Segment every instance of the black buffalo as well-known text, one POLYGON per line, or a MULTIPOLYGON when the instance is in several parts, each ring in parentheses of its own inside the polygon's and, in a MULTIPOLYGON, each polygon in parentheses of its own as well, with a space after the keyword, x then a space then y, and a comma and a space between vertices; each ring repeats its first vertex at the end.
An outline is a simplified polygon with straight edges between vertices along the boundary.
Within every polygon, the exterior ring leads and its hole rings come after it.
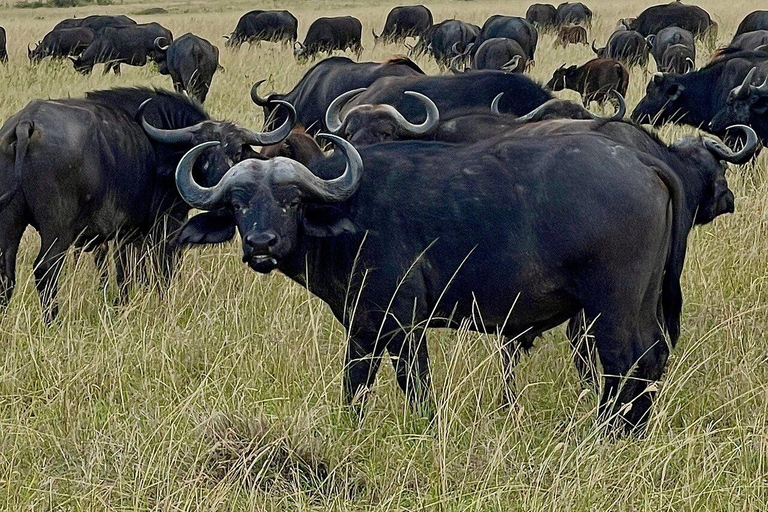
POLYGON ((480 46, 472 57, 471 65, 472 69, 481 70, 502 70, 508 72, 523 73, 527 67, 529 63, 528 54, 519 43, 513 39, 503 38, 493 38, 485 40, 480 46))
MULTIPOLYGON (((205 144, 187 154, 177 168, 177 184, 184 199, 204 211, 226 207, 242 238, 243 260, 255 271, 265 274, 277 269, 320 297, 345 327, 349 337, 344 377, 344 396, 349 404, 361 401, 373 383, 385 348, 391 355, 398 383, 410 400, 428 408, 431 402, 426 327, 466 328, 503 335, 507 341, 519 336, 535 337, 584 311, 590 323, 606 378, 599 414, 620 430, 643 429, 654 393, 647 384, 661 378, 669 352, 665 332, 674 340, 679 331, 682 296, 680 280, 690 226, 683 222, 684 190, 674 173, 654 158, 595 133, 549 137, 500 137, 458 149, 455 145, 418 141, 376 144, 357 151, 342 139, 333 139, 341 153, 308 167, 279 161, 248 160, 233 167, 215 187, 202 187, 192 178, 192 165, 205 144)), ((206 219, 193 218, 184 230, 205 229, 206 219)), ((512 341, 503 344, 505 355, 512 353, 512 341)))
POLYGON ((387 16, 384 28, 381 35, 377 35, 372 28, 372 32, 375 42, 383 41, 388 43, 401 41, 408 37, 418 37, 433 25, 433 16, 430 10, 426 7, 422 5, 416 5, 412 6, 404 6, 394 7, 387 16))
POLYGON ((393 106, 408 120, 413 123, 423 123, 427 116, 423 101, 412 95, 405 95, 406 91, 415 91, 433 100, 439 110, 441 116, 451 116, 464 112, 481 110, 486 112, 494 99, 500 93, 505 93, 500 106, 502 110, 520 116, 528 113, 553 98, 544 88, 524 75, 486 70, 456 75, 396 77, 387 77, 379 79, 348 103, 349 109, 358 105, 376 105, 385 104, 393 106))
POLYGON ((695 69, 696 48, 693 33, 678 27, 667 27, 654 34, 649 35, 646 39, 651 47, 651 52, 656 62, 658 71, 671 73, 682 74, 689 72, 695 69))
POLYGON ((732 52, 724 55, 699 70, 681 75, 656 73, 647 85, 646 94, 632 113, 632 119, 641 122, 651 122, 657 125, 669 121, 706 128, 716 113, 725 107, 727 98, 731 90, 742 82, 750 70, 756 66, 761 70, 768 70, 768 53, 732 52))
POLYGON ((353 89, 368 87, 378 79, 387 76, 406 76, 423 75, 423 71, 412 61, 405 57, 396 57, 382 63, 376 62, 367 62, 357 63, 346 57, 331 57, 316 64, 309 70, 291 91, 285 94, 271 94, 265 98, 258 96, 258 87, 264 80, 257 82, 251 90, 251 98, 256 105, 263 107, 268 128, 284 121, 282 109, 274 111, 274 100, 285 100, 295 107, 299 122, 311 135, 327 128, 324 127, 325 114, 332 101, 343 93, 353 89))
POLYGON ((728 127, 738 124, 744 124, 753 127, 764 144, 768 145, 768 71, 764 67, 763 74, 767 76, 761 81, 755 82, 758 70, 754 67, 747 75, 742 83, 729 92, 725 106, 714 116, 709 128, 712 133, 721 135, 725 134, 728 127))
POLYGON ((737 35, 735 36, 727 47, 727 49, 734 51, 764 51, 768 50, 768 30, 756 30, 737 35))
POLYGON ((538 32, 534 25, 524 18, 511 16, 493 15, 486 20, 472 47, 472 55, 477 51, 482 43, 493 38, 506 38, 516 41, 523 49, 526 53, 527 60, 532 61, 535 59, 535 53, 538 42, 538 32))
POLYGON ((20 239, 27 225, 32 225, 41 235, 41 248, 34 265, 35 280, 46 317, 50 321, 57 315, 56 295, 58 278, 66 251, 72 244, 90 250, 118 236, 118 282, 122 301, 126 298, 125 273, 132 273, 125 244, 138 244, 147 256, 165 281, 171 277, 178 253, 168 239, 186 219, 189 207, 180 200, 172 178, 175 166, 185 151, 200 141, 213 139, 225 142, 219 151, 208 152, 200 168, 204 179, 216 181, 214 170, 245 158, 257 156, 249 144, 274 143, 288 134, 291 125, 284 126, 277 132, 262 136, 226 123, 210 121, 201 107, 184 97, 172 93, 147 89, 116 89, 89 93, 85 99, 35 100, 7 120, 0 130, 0 179, 4 193, 0 201, 0 248, 2 252, 0 301, 5 305, 10 299, 15 282, 16 255, 20 239))
POLYGON ((258 43, 262 41, 293 43, 297 40, 298 20, 289 11, 283 10, 276 11, 254 10, 243 15, 239 20, 234 31, 228 36, 223 36, 227 39, 226 46, 231 47, 238 47, 245 43, 258 43))
POLYGON ((53 27, 53 31, 61 29, 74 28, 88 28, 97 33, 107 27, 120 27, 134 25, 138 24, 132 19, 123 15, 92 15, 81 19, 73 18, 63 20, 53 27))
POLYGON ((219 50, 207 40, 188 33, 175 40, 169 45, 161 38, 155 39, 155 44, 161 55, 159 70, 161 74, 167 74, 171 76, 176 92, 185 91, 192 97, 203 103, 208 93, 213 76, 219 65, 219 50))
POLYGON ((559 25, 570 24, 583 24, 590 25, 592 21, 593 13, 586 5, 580 2, 563 2, 557 8, 557 19, 559 25))
POLYGON ((568 89, 580 92, 585 108, 592 100, 601 103, 611 99, 614 90, 625 97, 629 82, 629 73, 625 66, 618 60, 607 58, 596 58, 580 66, 574 64, 566 68, 564 65, 554 71, 552 79, 548 82, 547 87, 554 91, 568 89))
POLYGON ((657 33, 664 28, 676 26, 687 30, 696 36, 702 37, 715 29, 716 25, 706 11, 697 6, 684 4, 678 1, 670 2, 672 3, 653 6, 646 9, 636 18, 628 24, 629 29, 637 31, 646 36, 657 33))
POLYGON ((467 51, 475 41, 480 32, 480 26, 458 20, 450 19, 434 25, 424 32, 413 50, 418 55, 425 53, 431 54, 440 65, 447 67, 456 55, 467 51))
POLYGON ((311 24, 303 43, 296 41, 293 53, 299 58, 312 58, 322 51, 330 53, 335 50, 343 50, 350 49, 359 57, 363 50, 361 42, 362 34, 362 25, 359 19, 349 16, 319 18, 311 24))
POLYGON ((747 15, 739 25, 736 32, 736 36, 749 32, 760 30, 768 30, 768 11, 764 10, 757 10, 747 15))
POLYGON ((543 30, 550 29, 558 25, 557 10, 552 4, 533 4, 527 9, 525 17, 528 21, 538 28, 543 30))
POLYGON ((112 69, 116 75, 120 73, 120 65, 143 66, 147 63, 147 59, 156 60, 159 52, 155 45, 156 38, 162 38, 166 41, 172 41, 173 37, 171 31, 159 24, 154 22, 140 25, 121 27, 106 27, 98 33, 91 44, 78 57, 70 57, 76 70, 83 74, 91 73, 95 64, 105 63, 104 71, 105 75, 112 69))
POLYGON ((6 31, 4 27, 0 27, 0 62, 4 63, 8 63, 7 44, 6 31))
POLYGON ((592 46, 593 52, 600 58, 611 58, 620 61, 628 66, 638 65, 643 66, 647 64, 649 53, 649 45, 645 38, 638 32, 627 29, 614 31, 611 35, 605 47, 597 49, 593 40, 592 46))
POLYGON ((75 27, 54 30, 45 35, 43 39, 32 49, 28 47, 28 57, 31 63, 38 62, 46 57, 57 58, 65 58, 71 56, 76 56, 83 52, 93 41, 95 36, 93 30, 89 28, 75 27))

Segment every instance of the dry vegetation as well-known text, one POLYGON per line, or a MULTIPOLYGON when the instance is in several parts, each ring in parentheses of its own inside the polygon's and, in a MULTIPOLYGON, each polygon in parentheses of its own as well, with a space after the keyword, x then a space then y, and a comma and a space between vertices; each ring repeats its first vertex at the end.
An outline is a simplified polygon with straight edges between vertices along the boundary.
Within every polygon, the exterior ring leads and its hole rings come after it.
MULTIPOLYGON (((22 245, 18 292, 0 323, 0 506, 4 510, 446 510, 551 511, 768 510, 768 303, 766 235, 768 231, 768 159, 763 155, 754 166, 734 169, 730 176, 738 211, 692 233, 685 275, 685 309, 682 340, 672 356, 646 438, 612 441, 601 438, 593 423, 597 397, 579 387, 562 331, 549 333, 522 363, 518 374, 519 406, 511 410, 497 408, 502 379, 493 337, 454 331, 433 332, 430 343, 439 409, 433 426, 407 411, 390 369, 384 367, 364 421, 359 425, 339 406, 344 333, 321 302, 280 275, 260 276, 241 265, 239 244, 189 252, 166 299, 146 290, 137 290, 128 308, 114 309, 115 290, 100 291, 91 259, 71 256, 62 282, 62 317, 52 328, 42 325, 30 267, 39 242, 30 230, 22 245)), ((246 94, 254 80, 267 77, 275 90, 288 90, 311 64, 296 65, 289 49, 271 43, 234 52, 224 49, 221 35, 232 30, 240 13, 252 8, 277 6, 276 1, 251 4, 215 1, 165 4, 146 3, 72 9, 3 9, 0 18, 8 33, 10 64, 0 69, 0 115, 3 120, 34 98, 76 96, 95 88, 135 84, 170 87, 170 80, 149 69, 124 68, 123 76, 78 76, 67 62, 29 66, 24 50, 63 17, 97 12, 134 13, 153 6, 167 7, 169 14, 135 17, 141 21, 158 20, 179 35, 190 30, 220 45, 225 73, 216 75, 207 107, 213 116, 259 127, 262 120, 246 94)), ((392 3, 294 0, 283 4, 299 17, 301 35, 314 17, 347 12, 362 18, 366 59, 379 60, 404 49, 391 46, 373 48, 370 27, 380 28, 392 3)), ((453 15, 479 24, 491 13, 523 14, 528 3, 518 0, 457 2, 429 1, 437 21, 453 15)), ((553 36, 543 35, 532 75, 543 82, 559 64, 585 61, 592 54, 587 46, 553 49, 553 36)), ((603 43, 620 17, 635 15, 649 2, 588 1, 598 15, 590 35, 603 43)), ((754 3, 701 1, 719 23, 722 44, 754 3)), ((628 99, 632 107, 642 95, 648 73, 635 69, 628 99)), ((665 126, 662 136, 673 139, 692 130, 665 126)), ((711 49, 699 47, 699 64, 706 62, 711 49)), ((439 72, 433 62, 419 60, 428 72, 439 72)))

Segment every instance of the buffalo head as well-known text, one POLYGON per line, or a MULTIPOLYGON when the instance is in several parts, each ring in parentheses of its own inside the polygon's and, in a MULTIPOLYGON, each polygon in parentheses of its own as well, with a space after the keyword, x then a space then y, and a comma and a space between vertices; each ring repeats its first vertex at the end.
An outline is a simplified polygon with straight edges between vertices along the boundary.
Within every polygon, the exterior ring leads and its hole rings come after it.
POLYGON ((553 76, 547 84, 547 88, 553 91, 559 91, 568 88, 569 84, 574 83, 577 79, 579 72, 579 67, 576 65, 572 65, 566 68, 564 64, 554 71, 553 76))
POLYGON ((84 75, 88 75, 92 72, 94 65, 93 61, 85 60, 80 56, 72 57, 74 56, 69 56, 69 58, 73 63, 74 69, 78 72, 84 75))
POLYGON ((193 207, 205 210, 228 210, 242 237, 243 261, 257 272, 267 273, 273 270, 299 247, 301 232, 316 234, 319 230, 333 228, 329 225, 313 228, 312 222, 307 220, 305 209, 313 205, 339 203, 351 197, 359 186, 363 165, 360 155, 352 145, 339 137, 323 134, 319 136, 333 141, 346 157, 346 168, 342 175, 333 179, 322 179, 302 164, 282 156, 269 160, 248 159, 230 168, 216 185, 209 187, 200 186, 192 176, 196 160, 205 150, 218 146, 219 142, 206 142, 190 150, 179 162, 176 172, 176 184, 182 198, 193 207))
POLYGON ((328 130, 334 134, 340 135, 351 142, 359 144, 369 144, 387 141, 417 138, 425 136, 435 131, 439 122, 439 112, 437 107, 431 99, 420 93, 412 91, 407 91, 403 94, 416 98, 424 105, 426 112, 426 120, 420 124, 408 122, 394 106, 383 104, 372 105, 368 104, 354 106, 342 117, 341 112, 346 102, 366 89, 355 89, 338 96, 329 106, 326 113, 325 123, 328 130))
POLYGON ((676 116, 681 115, 681 98, 686 88, 680 81, 680 75, 676 75, 660 73, 655 73, 646 88, 646 94, 632 113, 632 119, 637 122, 649 122, 655 125, 660 125, 676 116))
POLYGON ((758 87, 752 84, 757 68, 752 68, 746 76, 742 84, 734 88, 729 92, 725 107, 717 113, 711 122, 709 127, 712 132, 719 135, 723 135, 727 127, 733 124, 752 124, 755 116, 765 116, 768 111, 768 78, 758 87))

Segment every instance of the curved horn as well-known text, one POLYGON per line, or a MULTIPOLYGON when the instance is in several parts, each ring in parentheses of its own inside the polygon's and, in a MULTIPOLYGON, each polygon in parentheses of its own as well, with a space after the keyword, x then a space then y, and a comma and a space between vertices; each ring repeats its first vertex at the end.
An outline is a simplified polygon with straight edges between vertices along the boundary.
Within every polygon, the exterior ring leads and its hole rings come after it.
POLYGON ((751 82, 756 72, 756 67, 752 67, 743 80, 742 84, 732 89, 731 94, 737 99, 742 100, 747 99, 749 95, 751 82))
POLYGON ((154 45, 157 50, 160 51, 164 52, 168 50, 169 46, 170 45, 166 43, 164 46, 160 42, 167 41, 166 38, 162 37, 156 37, 154 41, 154 45))
POLYGON ((424 105, 426 112, 426 118, 424 122, 418 125, 410 122, 396 109, 392 106, 391 114, 399 126, 403 129, 414 135, 423 135, 432 132, 437 126, 439 122, 439 110, 435 103, 427 96, 418 92, 412 91, 405 91, 404 94, 416 98, 424 105))
POLYGON ((596 48, 595 43, 597 41, 593 40, 591 46, 592 49, 595 54, 599 54, 599 50, 596 48))
POLYGON ((175 182, 180 195, 189 205, 195 208, 206 210, 214 209, 219 206, 222 201, 223 193, 227 184, 231 180, 232 168, 227 172, 217 185, 209 188, 200 186, 193 178, 193 171, 194 165, 199 155, 207 149, 221 144, 217 141, 209 141, 198 145, 187 152, 178 163, 175 174, 175 182))
POLYGON ((735 152, 720 142, 714 139, 706 137, 702 139, 704 146, 719 160, 739 165, 746 163, 754 156, 759 144, 759 140, 756 133, 751 127, 739 124, 730 126, 725 131, 736 128, 741 130, 746 136, 746 141, 741 150, 735 152))
POLYGON ((663 81, 664 77, 663 73, 659 72, 655 72, 653 76, 653 82, 656 84, 662 83, 660 82, 663 81))
POLYGON ((651 34, 647 36, 646 37, 646 41, 648 45, 652 48, 653 47, 656 36, 655 34, 651 34))
POLYGON ((506 71, 504 72, 510 73, 514 72, 518 67, 521 59, 521 55, 516 55, 501 67, 501 70, 506 71))
POLYGON ((764 44, 755 48, 754 51, 755 52, 759 53, 768 52, 768 44, 764 44))
POLYGON ((252 87, 250 92, 250 96, 253 103, 257 105, 262 107, 269 106, 272 99, 273 94, 268 95, 266 98, 259 96, 258 91, 259 86, 265 82, 266 82, 266 79, 263 79, 256 82, 252 87))
POLYGON ((458 50, 459 41, 458 41, 454 43, 451 48, 451 52, 455 55, 459 56, 463 56, 463 52, 462 52, 458 50))
POLYGON ((499 108, 499 105, 501 98, 504 94, 504 92, 500 92, 502 93, 497 94, 492 101, 490 107, 491 112, 495 115, 501 115, 499 108))
POLYGON ((453 73, 457 75, 463 73, 463 71, 459 69, 459 62, 463 57, 463 55, 456 55, 451 58, 449 68, 453 73))
POLYGON ((343 201, 353 195, 359 186, 362 175, 363 167, 362 158, 353 145, 340 137, 331 134, 319 133, 317 136, 331 141, 341 150, 346 159, 346 165, 344 173, 336 179, 325 180, 317 176, 306 167, 298 162, 293 162, 293 172, 288 176, 275 177, 280 180, 294 183, 312 199, 318 201, 330 203, 343 201))
POLYGON ((607 119, 614 121, 620 121, 625 117, 626 113, 626 103, 624 97, 619 91, 615 90, 612 91, 617 101, 617 110, 612 116, 607 119))
POLYGON ((338 134, 342 128, 343 120, 341 117, 341 111, 344 105, 354 97, 366 90, 366 88, 358 88, 341 94, 333 100, 326 111, 325 120, 326 128, 333 134, 338 134))
POLYGON ((625 19, 623 17, 620 21, 621 25, 622 25, 628 30, 630 30, 630 28, 625 19))
POLYGON ((687 65, 686 67, 685 74, 689 73, 695 70, 695 62, 690 57, 686 57, 685 61, 687 65))
POLYGON ((290 134, 297 119, 297 114, 295 109, 291 103, 283 100, 271 100, 269 103, 276 105, 281 105, 288 109, 288 114, 286 119, 283 124, 274 130, 267 132, 256 132, 245 129, 245 142, 250 145, 258 145, 262 146, 276 144, 283 140, 290 134))
POLYGON ((381 36, 377 36, 373 28, 371 28, 371 32, 373 36, 375 41, 377 41, 380 37, 381 36))
POLYGON ((761 85, 757 87, 752 87, 759 93, 768 94, 768 75, 765 80, 761 85))
POLYGON ((196 131, 202 126, 203 122, 198 123, 192 126, 178 129, 161 129, 149 124, 144 117, 143 112, 146 107, 152 100, 151 98, 144 101, 138 108, 137 115, 141 120, 141 124, 144 130, 149 137, 156 141, 168 144, 180 144, 185 143, 189 144, 193 143, 196 131))

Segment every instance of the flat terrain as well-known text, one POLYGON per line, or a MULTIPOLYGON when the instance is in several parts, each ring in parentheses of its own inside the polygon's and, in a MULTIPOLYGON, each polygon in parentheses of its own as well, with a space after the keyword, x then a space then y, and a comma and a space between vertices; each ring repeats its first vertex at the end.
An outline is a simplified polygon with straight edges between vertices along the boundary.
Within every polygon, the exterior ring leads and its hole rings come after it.
MULTIPOLYGON (((147 289, 137 289, 128 307, 113 308, 116 289, 100 290, 91 257, 70 256, 62 281, 60 320, 50 328, 43 325, 30 269, 39 241, 30 229, 22 243, 18 291, 0 321, 0 508, 10 511, 77 510, 217 511, 234 510, 649 511, 768 511, 768 157, 762 155, 755 165, 733 169, 728 178, 736 197, 736 212, 692 231, 684 277, 685 302, 682 338, 671 358, 646 438, 611 441, 600 436, 594 425, 596 396, 580 387, 561 328, 543 337, 518 371, 519 406, 510 410, 498 408, 502 380, 496 338, 467 332, 433 331, 429 343, 439 410, 433 426, 408 411, 389 366, 383 367, 364 421, 359 424, 339 406, 345 335, 324 304, 281 275, 258 276, 240 262, 240 243, 189 252, 166 299, 147 289)), ((397 46, 373 46, 370 28, 380 29, 392 3, 354 1, 140 3, 63 9, 0 9, 0 23, 7 28, 10 64, 0 68, 0 117, 4 120, 34 98, 78 96, 89 90, 122 85, 172 86, 152 68, 124 68, 123 76, 78 75, 68 61, 30 66, 24 52, 62 18, 97 13, 125 13, 142 22, 158 20, 178 36, 190 30, 220 46, 225 73, 217 74, 206 106, 212 116, 259 128, 263 119, 247 95, 254 80, 268 78, 267 90, 288 91, 311 64, 296 64, 289 48, 269 43, 234 51, 224 48, 221 36, 232 31, 240 14, 254 8, 288 7, 300 20, 300 38, 315 17, 345 13, 358 16, 364 24, 364 60, 382 60, 405 49, 397 46), (150 7, 165 7, 168 15, 134 15, 150 7)), ((491 13, 523 15, 529 3, 516 0, 439 2, 428 2, 437 21, 454 16, 480 24, 491 13)), ((545 82, 559 64, 585 62, 592 54, 588 46, 554 49, 552 35, 542 35, 532 77, 545 82)), ((597 16, 590 36, 602 46, 620 17, 636 15, 651 2, 588 1, 597 16)), ((743 15, 759 6, 753 2, 701 1, 720 26, 719 44, 727 43, 743 15)), ((634 108, 654 68, 634 69, 627 101, 634 108)), ((694 133, 690 128, 666 127, 660 131, 666 140, 694 133)), ((699 66, 708 61, 712 48, 699 46, 699 66)), ((418 64, 437 74, 436 64, 423 57, 418 64)))

